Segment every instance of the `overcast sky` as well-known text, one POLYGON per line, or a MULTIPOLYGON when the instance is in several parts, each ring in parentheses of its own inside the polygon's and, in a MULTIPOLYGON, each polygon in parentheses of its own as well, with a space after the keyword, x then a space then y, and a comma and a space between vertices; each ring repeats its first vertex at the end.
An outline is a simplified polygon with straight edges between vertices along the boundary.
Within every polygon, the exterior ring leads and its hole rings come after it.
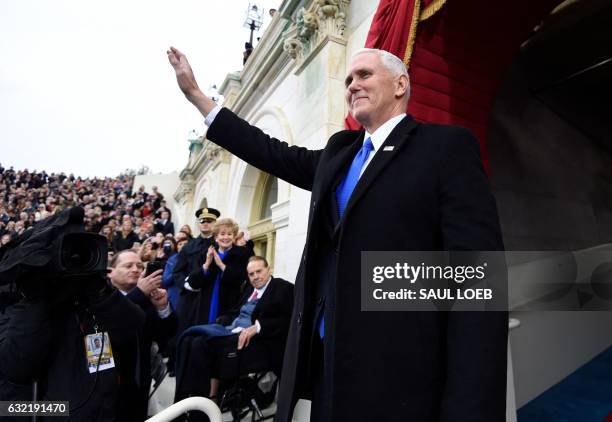
MULTIPOLYGON (((182 170, 188 159, 188 134, 191 128, 201 132, 204 127, 201 116, 181 95, 165 52, 171 44, 188 55, 202 89, 214 84, 220 85, 228 72, 241 70, 244 42, 248 40, 249 31, 243 27, 249 0, 179 0, 172 2, 157 0, 112 0, 100 1, 76 0, 1 0, 0 8, 0 163, 5 167, 71 172, 83 176, 114 176, 124 169, 147 165, 156 173, 182 170)), ((271 20, 267 9, 280 6, 281 0, 258 0, 258 4, 266 9, 265 25, 271 20)))

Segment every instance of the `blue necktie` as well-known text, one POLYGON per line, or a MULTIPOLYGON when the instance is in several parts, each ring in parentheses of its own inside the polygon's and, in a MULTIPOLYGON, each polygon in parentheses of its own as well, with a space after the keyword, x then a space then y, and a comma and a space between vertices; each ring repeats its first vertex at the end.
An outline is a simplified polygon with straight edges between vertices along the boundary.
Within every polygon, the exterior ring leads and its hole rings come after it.
POLYGON ((354 159, 345 178, 338 187, 336 191, 336 201, 337 199, 339 217, 341 218, 343 215, 352 193, 360 177, 361 171, 370 154, 373 149, 373 145, 370 138, 368 137, 363 144, 361 149, 359 150, 354 159))
MULTIPOLYGON (((370 154, 374 148, 370 138, 368 137, 365 141, 352 162, 348 172, 344 180, 341 182, 336 191, 336 198, 338 206, 338 212, 340 219, 343 215, 352 193, 360 177, 361 172, 364 165, 367 161, 370 154)), ((324 338, 324 317, 322 313, 319 321, 318 328, 320 338, 324 338)))

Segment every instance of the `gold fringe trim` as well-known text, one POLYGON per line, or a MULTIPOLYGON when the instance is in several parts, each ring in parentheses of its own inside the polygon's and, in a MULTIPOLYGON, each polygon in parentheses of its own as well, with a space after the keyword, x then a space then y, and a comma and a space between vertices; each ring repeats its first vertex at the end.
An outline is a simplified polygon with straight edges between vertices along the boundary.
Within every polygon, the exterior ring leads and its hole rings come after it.
POLYGON ((439 11, 443 6, 445 4, 446 0, 434 0, 434 1, 424 8, 420 14, 419 19, 419 21, 423 21, 429 18, 439 11))
POLYGON ((407 69, 409 68, 410 60, 413 50, 414 44, 416 37, 416 33, 417 25, 419 21, 420 7, 420 0, 415 0, 414 4, 414 8, 412 18, 410 25, 409 37, 408 40, 404 57, 404 62, 407 69))

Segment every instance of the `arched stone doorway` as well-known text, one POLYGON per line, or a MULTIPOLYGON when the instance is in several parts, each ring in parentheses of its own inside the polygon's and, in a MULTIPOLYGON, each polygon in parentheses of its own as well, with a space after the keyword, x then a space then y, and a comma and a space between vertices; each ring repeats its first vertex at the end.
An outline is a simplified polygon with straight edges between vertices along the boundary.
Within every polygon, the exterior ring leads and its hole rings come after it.
POLYGON ((266 173, 261 172, 254 193, 252 205, 250 222, 248 228, 255 247, 255 253, 266 258, 272 267, 274 267, 276 231, 272 221, 272 211, 271 206, 277 202, 278 198, 278 183, 277 178, 266 173))

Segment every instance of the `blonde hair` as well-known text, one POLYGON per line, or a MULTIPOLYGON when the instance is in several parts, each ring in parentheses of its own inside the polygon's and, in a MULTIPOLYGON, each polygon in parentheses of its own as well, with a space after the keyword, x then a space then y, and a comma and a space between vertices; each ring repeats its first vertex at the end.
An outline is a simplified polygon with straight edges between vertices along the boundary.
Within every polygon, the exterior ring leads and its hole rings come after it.
POLYGON ((213 236, 217 236, 222 226, 223 227, 229 227, 232 231, 235 237, 237 235, 239 228, 239 226, 236 221, 230 218, 223 218, 216 220, 216 221, 213 227, 212 232, 213 236))

